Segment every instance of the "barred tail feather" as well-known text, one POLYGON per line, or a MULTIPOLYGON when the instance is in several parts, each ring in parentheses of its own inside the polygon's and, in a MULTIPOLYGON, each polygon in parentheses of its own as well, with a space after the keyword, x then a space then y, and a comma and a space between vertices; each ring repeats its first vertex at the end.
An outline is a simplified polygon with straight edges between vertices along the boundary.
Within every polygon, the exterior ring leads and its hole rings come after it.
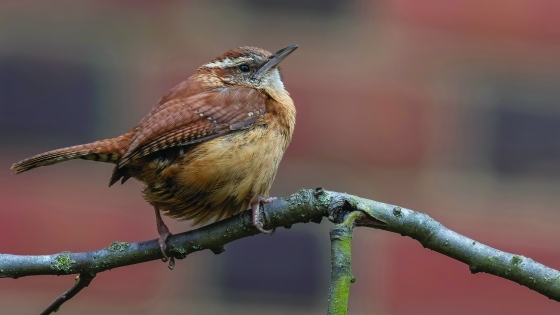
POLYGON ((73 159, 84 159, 102 162, 117 163, 125 152, 124 148, 127 141, 123 136, 116 138, 103 140, 87 144, 79 145, 55 150, 36 155, 21 161, 12 165, 11 169, 13 174, 18 174, 42 166, 46 166, 73 159))

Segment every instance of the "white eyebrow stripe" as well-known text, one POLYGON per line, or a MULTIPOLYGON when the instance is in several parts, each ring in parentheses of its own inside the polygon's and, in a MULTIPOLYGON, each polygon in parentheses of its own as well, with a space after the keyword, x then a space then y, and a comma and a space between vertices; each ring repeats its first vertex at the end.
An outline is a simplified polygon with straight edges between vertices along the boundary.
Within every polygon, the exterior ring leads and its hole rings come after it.
POLYGON ((218 60, 213 62, 208 63, 202 66, 202 67, 207 68, 226 68, 235 66, 244 62, 248 62, 253 61, 253 59, 249 57, 239 57, 234 59, 226 58, 222 60, 218 60))

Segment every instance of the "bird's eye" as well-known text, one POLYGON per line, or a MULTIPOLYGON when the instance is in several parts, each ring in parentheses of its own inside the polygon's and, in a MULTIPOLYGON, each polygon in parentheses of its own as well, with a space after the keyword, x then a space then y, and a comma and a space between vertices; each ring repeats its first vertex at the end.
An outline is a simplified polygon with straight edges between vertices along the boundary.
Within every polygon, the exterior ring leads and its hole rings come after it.
POLYGON ((250 71, 250 69, 249 65, 245 64, 241 64, 243 65, 238 66, 239 71, 244 72, 242 73, 246 73, 250 71))

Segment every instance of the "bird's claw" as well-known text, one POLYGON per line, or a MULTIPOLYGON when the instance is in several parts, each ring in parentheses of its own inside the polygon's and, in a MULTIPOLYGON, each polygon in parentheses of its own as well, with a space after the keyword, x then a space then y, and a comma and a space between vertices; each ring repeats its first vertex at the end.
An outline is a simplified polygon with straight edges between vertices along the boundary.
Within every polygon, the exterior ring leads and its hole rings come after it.
POLYGON ((267 234, 271 234, 273 231, 273 229, 269 230, 264 229, 263 223, 259 221, 260 222, 254 222, 253 225, 262 233, 267 234))
POLYGON ((167 256, 166 252, 166 246, 165 242, 167 238, 170 235, 165 235, 165 237, 160 236, 159 240, 158 238, 158 243, 162 254, 163 256, 164 257, 160 259, 164 262, 168 262, 168 268, 171 270, 173 270, 175 265, 175 259, 172 255, 171 257, 167 256))
POLYGON ((252 210, 252 223, 260 232, 265 234, 269 234, 273 233, 274 229, 268 230, 264 229, 264 225, 260 217, 260 205, 269 203, 278 198, 274 197, 269 197, 259 196, 256 201, 255 201, 251 204, 252 210))
POLYGON ((166 226, 161 217, 159 209, 155 207, 156 218, 157 228, 159 236, 158 243, 163 257, 161 260, 164 262, 168 262, 168 268, 173 271, 175 264, 175 257, 168 257, 166 253, 166 241, 169 236, 172 235, 169 231, 168 227, 166 226))

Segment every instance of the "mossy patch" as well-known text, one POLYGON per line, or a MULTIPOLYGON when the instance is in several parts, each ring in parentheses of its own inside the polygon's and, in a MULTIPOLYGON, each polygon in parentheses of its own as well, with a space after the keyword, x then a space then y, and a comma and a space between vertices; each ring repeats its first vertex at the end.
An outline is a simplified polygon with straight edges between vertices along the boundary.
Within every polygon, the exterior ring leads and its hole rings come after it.
POLYGON ((186 249, 182 247, 176 246, 175 245, 169 250, 172 252, 176 254, 178 254, 178 256, 183 258, 187 256, 187 254, 188 254, 186 249))
POLYGON ((187 252, 183 247, 173 246, 172 251, 173 251, 179 254, 187 254, 187 252))
POLYGON ((317 202, 315 206, 317 210, 321 210, 326 211, 328 210, 330 206, 332 201, 330 197, 323 189, 319 187, 315 191, 315 197, 316 195, 317 202))
POLYGON ((77 262, 76 261, 70 258, 70 252, 63 252, 57 256, 51 266, 54 270, 58 271, 62 271, 67 273, 70 272, 72 263, 73 264, 77 262))
POLYGON ((511 260, 511 262, 514 266, 518 266, 522 261, 522 259, 518 256, 513 256, 511 260))
POLYGON ((108 251, 115 252, 119 252, 123 251, 130 246, 130 243, 124 242, 114 241, 116 242, 111 243, 107 248, 108 251))

